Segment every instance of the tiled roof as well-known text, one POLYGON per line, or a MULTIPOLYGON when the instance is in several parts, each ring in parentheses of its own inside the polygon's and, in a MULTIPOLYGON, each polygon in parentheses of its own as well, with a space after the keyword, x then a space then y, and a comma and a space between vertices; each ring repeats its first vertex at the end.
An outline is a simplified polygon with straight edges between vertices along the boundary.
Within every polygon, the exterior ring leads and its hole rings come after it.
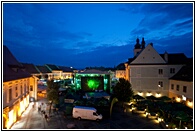
POLYGON ((69 67, 62 66, 58 66, 58 68, 64 72, 73 72, 73 69, 69 67))
POLYGON ((179 73, 176 73, 173 77, 169 78, 173 80, 188 81, 193 81, 193 65, 186 65, 188 66, 184 66, 177 72, 179 73))
POLYGON ((50 71, 55 70, 60 70, 56 65, 48 64, 44 65, 47 66, 50 71))
POLYGON ((125 70, 125 66, 124 63, 120 63, 116 68, 118 70, 125 70))
POLYGON ((3 82, 5 82, 19 79, 31 77, 31 74, 29 72, 25 71, 25 69, 23 65, 17 61, 17 60, 10 51, 7 47, 7 46, 4 45, 3 48, 3 82))
POLYGON ((25 67, 26 71, 27 71, 32 74, 39 74, 40 73, 38 69, 36 68, 34 64, 23 63, 21 64, 25 67))
MULTIPOLYGON (((168 54, 168 60, 167 64, 186 64, 187 62, 187 58, 184 53, 178 53, 174 54, 168 54)), ((164 54, 160 54, 160 55, 164 60, 164 54)))
POLYGON ((51 73, 51 71, 45 66, 36 66, 38 70, 42 73, 51 73))

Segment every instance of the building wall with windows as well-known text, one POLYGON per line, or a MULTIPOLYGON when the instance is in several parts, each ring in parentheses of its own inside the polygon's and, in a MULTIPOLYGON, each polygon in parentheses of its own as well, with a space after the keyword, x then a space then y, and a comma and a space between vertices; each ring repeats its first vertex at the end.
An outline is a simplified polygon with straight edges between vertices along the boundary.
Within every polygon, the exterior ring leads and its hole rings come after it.
POLYGON ((134 52, 134 57, 127 60, 129 61, 125 63, 126 79, 129 80, 132 85, 132 88, 135 94, 138 94, 142 96, 148 96, 152 95, 156 97, 167 96, 169 96, 169 83, 170 85, 169 79, 177 73, 187 63, 188 59, 183 53, 169 54, 166 52, 163 54, 159 54, 154 48, 152 43, 148 44, 145 48, 145 42, 143 38, 142 43, 141 45, 139 42, 139 38, 138 40, 137 38, 135 47, 134 52), (141 49, 136 54, 135 49, 141 49))
POLYGON ((9 129, 13 123, 15 123, 17 120, 25 110, 28 106, 29 104, 29 83, 30 79, 28 78, 23 78, 25 79, 11 80, 13 81, 4 82, 3 85, 3 109, 4 107, 3 113, 5 118, 7 119, 3 125, 4 128, 8 128, 9 129))
POLYGON ((186 81, 174 80, 170 80, 169 83, 169 97, 174 100, 178 102, 183 102, 188 106, 192 108, 193 106, 193 82, 186 81))
POLYGON ((8 129, 18 120, 21 115, 29 105, 30 97, 31 96, 35 98, 36 100, 37 79, 30 74, 30 73, 26 71, 24 66, 20 63, 17 60, 9 50, 6 46, 3 46, 3 91, 2 95, 3 105, 3 127, 4 129, 8 129), (30 87, 31 89, 33 91, 30 91, 30 87))
POLYGON ((117 79, 122 78, 126 79, 126 71, 124 70, 116 70, 115 74, 116 78, 119 78, 117 79))
POLYGON ((175 101, 184 103, 188 106, 192 108, 193 108, 193 91, 194 93, 193 86, 193 65, 191 64, 189 65, 183 66, 178 73, 171 77, 169 81, 169 97, 173 99, 175 101))
POLYGON ((175 71, 179 71, 179 69, 183 66, 179 65, 171 65, 173 66, 167 65, 131 65, 130 72, 130 83, 132 84, 132 88, 136 94, 138 94, 143 96, 145 96, 143 97, 152 95, 156 97, 164 96, 168 96, 169 83, 169 79, 173 74, 174 73, 170 73, 170 68, 175 69, 175 71))

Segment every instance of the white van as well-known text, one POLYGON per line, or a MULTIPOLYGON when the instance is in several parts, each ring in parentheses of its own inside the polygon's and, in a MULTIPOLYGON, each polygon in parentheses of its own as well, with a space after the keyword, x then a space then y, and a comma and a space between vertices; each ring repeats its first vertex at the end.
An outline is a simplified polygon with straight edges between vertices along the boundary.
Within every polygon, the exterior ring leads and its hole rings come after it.
POLYGON ((97 114, 97 110, 96 109, 92 107, 80 106, 75 106, 73 109, 72 114, 73 118, 78 118, 78 120, 82 119, 95 120, 100 121, 102 119, 102 115, 101 114, 97 114))

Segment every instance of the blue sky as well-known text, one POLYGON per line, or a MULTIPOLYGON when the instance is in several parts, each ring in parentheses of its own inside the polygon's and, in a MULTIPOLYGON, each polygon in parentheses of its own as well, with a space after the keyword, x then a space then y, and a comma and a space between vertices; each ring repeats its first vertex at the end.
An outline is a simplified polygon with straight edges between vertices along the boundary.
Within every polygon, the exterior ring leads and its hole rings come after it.
POLYGON ((125 62, 134 55, 133 50, 137 37, 141 40, 143 36, 147 45, 152 42, 157 52, 161 54, 166 51, 169 53, 184 53, 188 57, 193 57, 193 3, 151 3, 153 2, 139 3, 132 2, 120 3, 105 2, 99 3, 69 3, 34 3, 3 3, 3 44, 9 48, 18 61, 28 63, 32 63, 36 65, 53 64, 63 66, 71 66, 77 68, 83 68, 91 66, 97 66, 112 67, 116 66, 120 63, 125 62))

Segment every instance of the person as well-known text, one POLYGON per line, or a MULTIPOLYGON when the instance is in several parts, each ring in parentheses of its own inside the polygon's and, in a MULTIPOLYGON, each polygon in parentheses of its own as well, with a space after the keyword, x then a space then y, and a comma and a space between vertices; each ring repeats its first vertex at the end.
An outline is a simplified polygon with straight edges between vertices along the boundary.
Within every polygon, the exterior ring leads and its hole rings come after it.
POLYGON ((38 111, 40 114, 41 110, 41 106, 42 105, 38 106, 38 111))
POLYGON ((45 118, 46 113, 44 112, 46 111, 41 112, 43 113, 43 118, 45 118))
POLYGON ((46 113, 45 116, 46 121, 49 121, 48 115, 46 113))
POLYGON ((40 108, 41 106, 41 113, 43 114, 45 109, 44 108, 44 103, 41 103, 40 108))

